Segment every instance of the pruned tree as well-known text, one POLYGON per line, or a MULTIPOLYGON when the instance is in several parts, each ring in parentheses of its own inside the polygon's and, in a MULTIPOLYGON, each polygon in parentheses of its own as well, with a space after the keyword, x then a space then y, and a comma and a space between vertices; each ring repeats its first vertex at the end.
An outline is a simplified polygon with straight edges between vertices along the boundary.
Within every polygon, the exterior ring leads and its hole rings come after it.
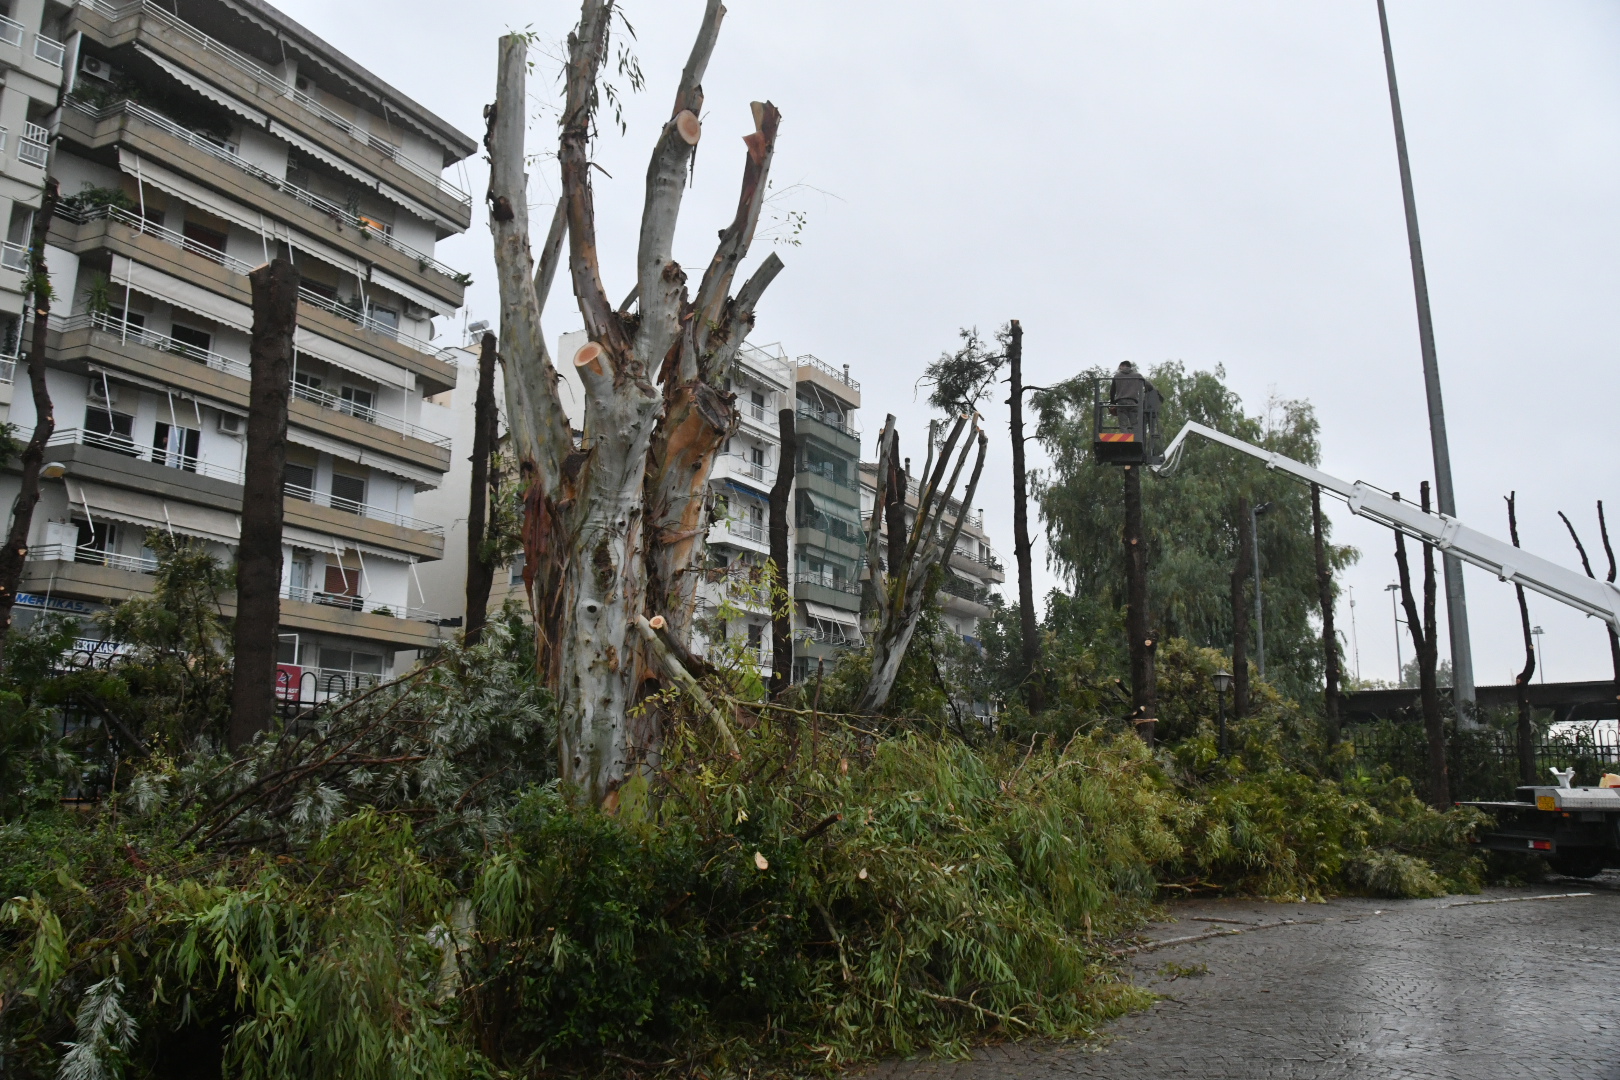
POLYGON ((474 411, 474 432, 470 459, 471 469, 467 536, 466 607, 464 641, 469 645, 478 642, 487 619, 488 602, 496 567, 496 554, 491 543, 490 529, 492 514, 492 465, 498 439, 498 415, 494 391, 494 381, 497 358, 497 336, 487 332, 481 338, 474 411))
POLYGON ((1024 385, 1022 363, 1022 330, 1019 320, 1011 320, 995 335, 999 350, 991 348, 974 330, 961 330, 962 345, 956 352, 944 354, 928 366, 922 381, 933 385, 929 403, 951 415, 975 409, 1005 367, 1009 389, 1009 432, 1011 436, 1014 552, 1018 578, 1020 645, 1020 678, 1028 708, 1037 713, 1045 707, 1045 688, 1041 673, 1041 644, 1033 593, 1032 551, 1028 519, 1028 485, 1023 395, 1046 389, 1024 385))
POLYGON ((1127 589, 1126 626, 1133 706, 1131 720, 1139 736, 1150 747, 1154 744, 1157 718, 1156 641, 1151 626, 1148 591, 1148 555, 1144 526, 1140 468, 1125 464, 1122 468, 1124 493, 1124 509, 1123 550, 1127 589))
MULTIPOLYGON (((1612 624, 1605 622, 1615 680, 1615 696, 1620 701, 1620 636, 1612 624)), ((1616 577, 1616 561, 1609 539, 1602 504, 1600 500, 1597 504, 1601 535, 1609 563, 1608 582, 1614 582, 1616 577)), ((1588 576, 1595 579, 1595 575, 1585 548, 1570 519, 1560 510, 1559 516, 1566 526, 1576 547, 1584 569, 1588 576)))
POLYGON ((606 293, 597 244, 590 154, 615 8, 613 0, 583 0, 579 24, 568 38, 559 144, 562 202, 537 269, 530 251, 524 140, 528 38, 518 34, 500 39, 497 101, 486 110, 491 179, 488 196, 501 300, 501 330, 509 433, 525 493, 525 583, 535 612, 540 670, 559 701, 559 774, 585 801, 610 801, 638 758, 656 750, 660 735, 657 709, 635 709, 652 688, 672 684, 667 665, 650 651, 637 619, 659 617, 677 642, 690 636, 707 515, 705 492, 715 454, 738 423, 733 397, 723 383, 753 322, 755 306, 783 264, 771 254, 733 294, 733 282, 751 244, 764 199, 780 115, 771 103, 753 103, 738 204, 693 294, 671 250, 701 128, 702 82, 725 12, 718 0, 709 1, 647 169, 633 290, 616 306, 606 293), (567 417, 557 392, 558 376, 541 331, 544 291, 560 255, 566 230, 570 280, 589 341, 570 359, 585 391, 582 416, 567 417), (584 432, 576 445, 571 425, 584 432))
POLYGON ((915 511, 908 514, 906 506, 907 481, 900 469, 899 439, 891 413, 880 435, 873 508, 867 532, 867 558, 875 599, 876 617, 870 678, 854 706, 859 713, 879 713, 886 705, 927 599, 939 587, 938 573, 949 572, 942 566, 958 540, 977 489, 989 443, 976 414, 958 416, 947 439, 936 444, 937 425, 930 425, 928 453, 915 511), (942 534, 961 475, 976 444, 977 454, 971 475, 946 534, 942 534), (962 440, 971 423, 971 437, 962 440))
POLYGON ((21 480, 4 549, 0 551, 0 644, 11 625, 13 611, 27 555, 33 514, 40 498, 40 477, 45 448, 55 429, 54 409, 46 381, 45 360, 52 292, 44 252, 49 225, 59 198, 58 180, 49 177, 39 210, 35 211, 29 249, 30 269, 26 284, 33 307, 33 332, 27 355, 29 384, 36 416, 34 430, 20 457, 21 480))
MULTIPOLYGON (((1401 597, 1418 662, 1420 697, 1427 740, 1427 755, 1430 803, 1438 809, 1448 809, 1450 804, 1445 732, 1438 691, 1437 670, 1436 586, 1433 547, 1423 543, 1423 609, 1421 621, 1414 597, 1403 532, 1395 532, 1396 553, 1401 597)), ((1430 510, 1429 484, 1424 480, 1420 489, 1422 510, 1426 513, 1430 510)))
POLYGON ((284 488, 288 425, 288 402, 291 391, 300 275, 291 262, 278 258, 250 272, 253 318, 250 345, 250 398, 244 478, 242 528, 237 567, 237 616, 233 629, 234 658, 231 711, 227 734, 230 748, 239 750, 272 725, 275 704, 284 514, 284 488))
POLYGON ((1339 690, 1341 673, 1341 658, 1334 620, 1334 589, 1326 547, 1324 518, 1322 513, 1320 485, 1313 483, 1311 487, 1311 499, 1314 549, 1320 608, 1322 616, 1322 639, 1324 659, 1324 712, 1330 744, 1337 744, 1340 736, 1339 690))
POLYGON ((792 631, 793 602, 789 574, 789 516, 794 478, 792 464, 796 461, 798 449, 794 408, 784 408, 779 411, 778 473, 769 494, 769 542, 772 576, 770 581, 772 618, 772 670, 768 689, 773 698, 783 693, 791 684, 794 653, 792 631))
MULTIPOLYGON (((1523 586, 1515 581, 1515 586, 1525 652, 1525 664, 1515 678, 1515 690, 1517 709, 1516 739, 1520 784, 1534 785, 1537 779, 1535 733, 1528 689, 1536 667, 1534 640, 1523 586)), ((1516 518, 1516 491, 1506 497, 1511 540, 1515 548, 1520 546, 1516 518)))

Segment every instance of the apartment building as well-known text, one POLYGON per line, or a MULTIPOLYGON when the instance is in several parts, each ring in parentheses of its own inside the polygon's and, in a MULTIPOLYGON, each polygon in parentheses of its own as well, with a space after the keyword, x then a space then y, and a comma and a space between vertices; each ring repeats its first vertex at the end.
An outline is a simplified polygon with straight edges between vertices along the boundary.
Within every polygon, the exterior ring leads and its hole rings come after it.
POLYGON ((861 405, 860 383, 850 376, 848 364, 840 370, 809 355, 798 357, 794 367, 794 398, 796 435, 793 592, 796 602, 795 682, 812 676, 821 661, 831 667, 840 651, 863 643, 860 621, 864 533, 860 494, 860 434, 855 415, 861 405))
POLYGON ((24 309, 24 281, 28 268, 28 246, 34 211, 38 209, 43 193, 49 153, 49 121, 60 100, 66 49, 61 39, 62 5, 41 0, 5 0, 0 3, 0 217, 7 229, 0 251, 0 409, 10 402, 24 309))
MULTIPOLYGON (((970 644, 978 645, 978 621, 991 615, 990 597, 992 589, 1005 581, 1004 567, 995 554, 990 538, 985 530, 982 510, 970 509, 963 521, 963 528, 946 566, 944 580, 938 595, 942 617, 949 630, 970 644)), ((869 516, 875 502, 877 463, 861 463, 862 511, 869 516)), ((920 479, 908 475, 906 504, 909 521, 914 521, 920 498, 920 479)), ((952 498, 948 503, 941 530, 951 528, 962 509, 960 500, 952 498)))
MULTIPOLYGON (((63 192, 46 251, 55 294, 46 360, 58 429, 47 455, 45 494, 35 517, 23 606, 88 614, 151 589, 149 529, 198 538, 229 561, 239 538, 251 315, 248 270, 276 256, 291 258, 302 275, 287 470, 281 658, 289 680, 322 693, 393 674, 397 651, 432 647, 445 631, 422 603, 419 565, 443 556, 443 524, 417 513, 416 497, 439 486, 450 465, 451 437, 423 423, 423 401, 456 385, 456 362, 431 344, 435 320, 459 309, 468 278, 434 258, 437 241, 468 228, 471 200, 443 171, 475 151, 476 143, 261 0, 190 0, 182 6, 79 0, 56 19, 68 78, 60 108, 41 118, 52 141, 48 167, 63 192)), ((32 400, 25 392, 11 402, 10 420, 25 432, 34 424, 32 400)))

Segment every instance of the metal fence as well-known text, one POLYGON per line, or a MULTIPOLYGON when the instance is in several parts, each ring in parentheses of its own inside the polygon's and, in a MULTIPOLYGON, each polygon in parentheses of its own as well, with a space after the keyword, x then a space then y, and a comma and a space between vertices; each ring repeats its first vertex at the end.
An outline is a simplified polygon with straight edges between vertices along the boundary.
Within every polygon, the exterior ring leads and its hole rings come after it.
MULTIPOLYGON (((1520 781, 1516 733, 1503 730, 1461 730, 1448 726, 1446 742, 1450 792, 1453 800, 1511 800, 1520 781)), ((1596 785, 1605 772, 1620 772, 1620 733, 1608 729, 1566 730, 1539 734, 1535 741, 1537 784, 1554 784, 1549 768, 1574 768, 1574 784, 1596 785)), ((1427 741, 1421 724, 1390 724, 1354 729, 1350 734, 1358 763, 1371 771, 1386 765, 1393 773, 1409 778, 1420 797, 1428 796, 1427 741)))

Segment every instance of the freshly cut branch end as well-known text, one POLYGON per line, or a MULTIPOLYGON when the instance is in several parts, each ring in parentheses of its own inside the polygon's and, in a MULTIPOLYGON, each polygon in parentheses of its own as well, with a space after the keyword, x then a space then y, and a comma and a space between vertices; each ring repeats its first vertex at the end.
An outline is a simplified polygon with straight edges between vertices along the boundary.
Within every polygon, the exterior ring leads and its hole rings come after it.
POLYGON ((685 143, 690 146, 696 146, 701 138, 701 123, 697 116, 690 110, 683 110, 674 117, 674 123, 677 131, 685 143))
POLYGON ((575 368, 588 368, 597 375, 603 375, 600 359, 604 351, 601 345, 594 342, 587 342, 574 355, 573 361, 575 368))

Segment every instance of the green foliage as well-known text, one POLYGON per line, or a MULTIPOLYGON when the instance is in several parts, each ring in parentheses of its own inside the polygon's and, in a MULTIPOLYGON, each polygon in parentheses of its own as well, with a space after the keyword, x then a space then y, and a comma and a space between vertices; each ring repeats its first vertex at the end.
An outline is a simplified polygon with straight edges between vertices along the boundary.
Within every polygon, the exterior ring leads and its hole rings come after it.
POLYGON ((958 331, 962 344, 955 353, 944 353, 927 367, 921 382, 932 385, 929 400, 930 405, 948 415, 974 410, 989 391, 1007 360, 1006 350, 1010 342, 1010 324, 997 331, 994 347, 980 337, 976 328, 958 331))
MULTIPOLYGON (((1268 669, 1280 690, 1296 698, 1319 693, 1320 645, 1310 617, 1319 610, 1308 488, 1221 447, 1193 442, 1173 478, 1148 478, 1142 484, 1154 620, 1161 638, 1176 637, 1229 651, 1232 631, 1231 580, 1237 553, 1236 507, 1240 496, 1273 505, 1259 527, 1268 669)), ((1103 614, 1124 607, 1122 478, 1118 468, 1096 467, 1091 457, 1093 384, 1107 374, 1098 368, 1033 397, 1040 418, 1036 433, 1052 457, 1052 468, 1032 485, 1039 501, 1055 568, 1062 572, 1092 625, 1107 624, 1103 614)), ((1309 402, 1270 401, 1263 417, 1246 414, 1238 397, 1223 384, 1223 371, 1189 373, 1177 362, 1155 367, 1150 377, 1163 396, 1162 427, 1167 439, 1191 419, 1313 465, 1319 459, 1318 424, 1309 402)), ((1329 564, 1342 569, 1356 556, 1353 549, 1330 545, 1329 564)))

